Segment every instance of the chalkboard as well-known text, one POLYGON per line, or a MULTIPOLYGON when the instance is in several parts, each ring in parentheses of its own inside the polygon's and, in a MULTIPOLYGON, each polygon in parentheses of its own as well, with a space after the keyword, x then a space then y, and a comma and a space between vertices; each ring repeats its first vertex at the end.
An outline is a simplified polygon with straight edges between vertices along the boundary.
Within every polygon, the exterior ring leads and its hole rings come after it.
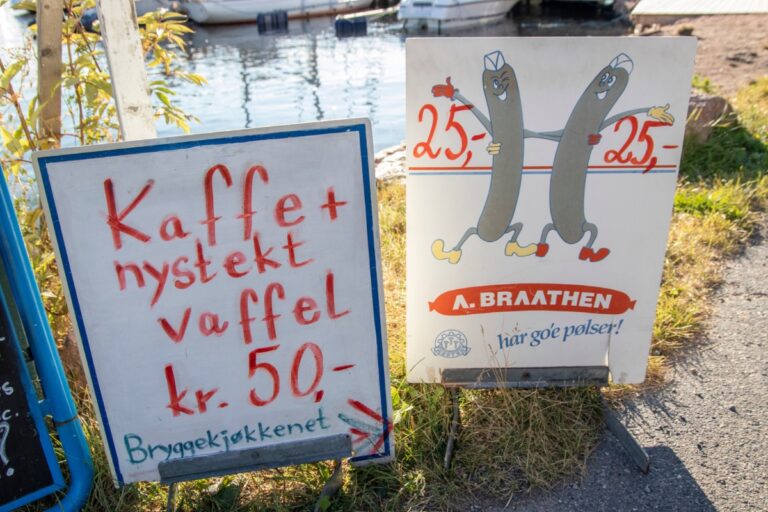
POLYGON ((0 512, 11 510, 63 488, 63 481, 45 424, 39 409, 35 392, 21 354, 6 302, 3 296, 0 311, 0 512))
POLYGON ((34 156, 72 312, 101 421, 102 431, 116 481, 124 483, 162 479, 158 465, 288 443, 314 441, 320 443, 329 436, 348 435, 352 440, 353 462, 383 462, 392 458, 393 446, 376 204, 369 123, 363 119, 57 150, 34 156))

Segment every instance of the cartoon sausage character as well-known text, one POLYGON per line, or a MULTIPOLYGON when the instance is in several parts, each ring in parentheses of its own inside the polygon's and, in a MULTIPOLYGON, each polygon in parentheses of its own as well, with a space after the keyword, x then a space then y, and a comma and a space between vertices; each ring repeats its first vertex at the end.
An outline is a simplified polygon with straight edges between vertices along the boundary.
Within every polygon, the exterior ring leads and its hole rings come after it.
POLYGON ((552 222, 544 227, 535 255, 542 257, 547 254, 549 247, 545 240, 551 231, 556 231, 565 243, 574 244, 580 241, 585 233, 589 233, 589 239, 579 254, 579 259, 597 262, 607 257, 610 252, 608 248, 592 249, 599 230, 596 225, 587 221, 585 215, 585 188, 587 171, 593 147, 601 140, 600 131, 627 116, 644 113, 664 123, 673 124, 674 118, 667 111, 670 106, 638 109, 626 111, 606 119, 606 117, 626 88, 633 68, 633 61, 624 53, 615 57, 610 64, 598 72, 576 103, 563 130, 540 135, 551 140, 559 140, 553 164, 549 197, 552 222))
POLYGON ((486 55, 484 59, 485 67, 482 77, 484 92, 490 120, 452 85, 449 77, 444 84, 433 86, 432 91, 434 96, 444 96, 467 105, 493 139, 487 150, 493 157, 490 187, 477 224, 467 229, 457 244, 450 251, 445 251, 443 240, 435 240, 432 245, 432 253, 435 258, 456 264, 461 256, 461 246, 474 234, 484 241, 493 242, 511 232, 511 237, 505 247, 505 255, 529 256, 535 253, 537 246, 533 244, 523 247, 516 242, 523 227, 522 223, 511 224, 517 204, 521 183, 524 152, 524 134, 522 108, 517 79, 514 70, 505 60, 501 52, 496 51, 486 55))

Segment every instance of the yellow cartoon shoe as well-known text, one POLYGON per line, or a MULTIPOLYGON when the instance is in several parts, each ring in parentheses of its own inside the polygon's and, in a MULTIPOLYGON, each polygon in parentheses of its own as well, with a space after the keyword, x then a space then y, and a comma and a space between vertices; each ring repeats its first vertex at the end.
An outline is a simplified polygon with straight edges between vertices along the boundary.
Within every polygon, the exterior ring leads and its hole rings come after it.
POLYGON ((461 250, 453 250, 446 252, 444 250, 444 241, 440 239, 434 241, 431 247, 431 251, 434 257, 439 260, 448 260, 452 264, 456 264, 460 260, 461 254, 461 250))
POLYGON ((511 256, 516 255, 522 257, 530 256, 536 253, 537 249, 537 244, 530 244, 526 246, 521 246, 516 242, 508 242, 505 247, 505 256, 511 256))

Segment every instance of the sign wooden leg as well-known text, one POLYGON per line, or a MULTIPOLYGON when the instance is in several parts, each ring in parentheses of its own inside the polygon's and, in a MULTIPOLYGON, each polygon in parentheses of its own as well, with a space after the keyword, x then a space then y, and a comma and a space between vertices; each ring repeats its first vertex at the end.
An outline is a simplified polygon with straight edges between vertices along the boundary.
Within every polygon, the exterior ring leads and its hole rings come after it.
POLYGON ((650 466, 650 460, 649 456, 629 430, 624 426, 612 410, 603 402, 603 410, 604 420, 606 425, 638 467, 644 473, 648 473, 650 466))
POLYGON ((178 482, 174 482, 169 484, 168 494, 167 501, 166 512, 175 512, 175 500, 178 482))
POLYGON ((449 388, 452 406, 452 415, 444 460, 444 469, 448 469, 450 467, 455 441, 460 423, 460 411, 458 398, 459 396, 459 392, 458 388, 449 388))
POLYGON ((339 491, 343 484, 343 465, 341 459, 336 459, 334 465, 334 469, 332 474, 325 484, 318 499, 314 508, 314 512, 320 512, 328 509, 328 500, 332 497, 339 491))

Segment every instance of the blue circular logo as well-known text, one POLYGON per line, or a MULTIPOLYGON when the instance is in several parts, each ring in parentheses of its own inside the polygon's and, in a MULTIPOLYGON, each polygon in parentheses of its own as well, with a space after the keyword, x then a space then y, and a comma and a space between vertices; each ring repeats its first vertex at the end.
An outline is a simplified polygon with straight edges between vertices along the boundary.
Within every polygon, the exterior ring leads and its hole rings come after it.
POLYGON ((450 329, 442 332, 435 338, 435 345, 432 351, 434 355, 447 358, 454 358, 467 355, 470 350, 466 336, 460 330, 450 329))

